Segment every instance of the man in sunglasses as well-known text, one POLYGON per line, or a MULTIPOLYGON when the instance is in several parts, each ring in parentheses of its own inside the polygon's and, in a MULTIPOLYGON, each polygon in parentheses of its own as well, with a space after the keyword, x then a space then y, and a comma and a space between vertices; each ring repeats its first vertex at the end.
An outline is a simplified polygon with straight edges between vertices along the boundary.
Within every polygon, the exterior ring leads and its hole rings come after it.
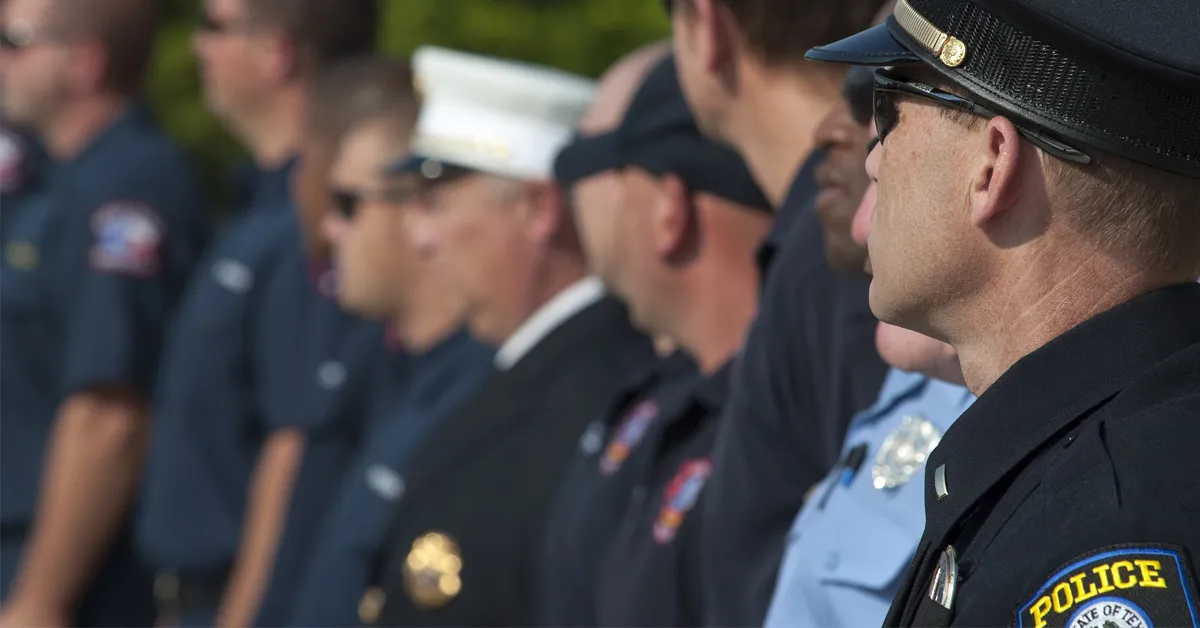
POLYGON ((1077 3, 1066 1, 901 0, 886 24, 808 53, 814 60, 891 67, 876 74, 875 117, 881 141, 868 158, 868 171, 880 186, 868 242, 874 272, 871 305, 882 320, 933 336, 956 347, 966 383, 980 398, 945 434, 927 462, 926 529, 886 621, 886 625, 1200 625, 1195 578, 1200 540, 1196 417, 1200 395, 1200 252, 1198 245, 1200 185, 1200 49, 1194 44, 1200 16, 1187 1, 1077 3))
MULTIPOLYGON (((788 530, 809 491, 838 460, 847 425, 854 414, 874 402, 887 369, 874 348, 875 322, 867 304, 867 282, 859 266, 848 265, 851 276, 838 275, 828 264, 821 222, 812 205, 815 199, 814 169, 823 160, 813 132, 828 110, 837 104, 844 71, 827 71, 802 60, 809 44, 843 36, 868 25, 884 0, 670 0, 674 43, 682 85, 702 131, 736 147, 777 209, 775 224, 759 254, 764 276, 758 317, 750 330, 734 376, 728 407, 730 420, 722 423, 704 510, 706 534, 711 535, 701 567, 706 571, 708 622, 713 625, 761 625, 768 606, 788 530)), ((830 242, 831 254, 838 255, 837 242, 830 242)))
MULTIPOLYGON (((910 562, 924 527, 923 463, 946 429, 975 399, 963 385, 961 371, 953 347, 911 331, 881 323, 876 334, 876 344, 883 359, 892 367, 875 404, 855 417, 848 431, 841 460, 812 492, 793 525, 766 624, 770 628, 792 626, 861 626, 880 625, 895 594, 900 575, 910 562)), ((845 94, 847 102, 825 122, 841 132, 826 131, 827 137, 858 140, 858 148, 830 145, 831 160, 840 153, 867 155, 868 139, 874 137, 871 115, 873 71, 856 67, 847 74, 845 94)), ((855 246, 865 252, 874 195, 864 196, 846 200, 859 201, 850 212, 849 222, 837 221, 855 246)), ((862 158, 856 174, 843 171, 838 180, 845 181, 858 174, 867 179, 862 158)))
MULTIPOLYGON (((259 170, 252 201, 222 233, 193 282, 173 327, 156 402, 155 437, 137 529, 139 548, 146 562, 160 571, 155 587, 163 612, 188 625, 246 625, 256 620, 273 625, 282 622, 294 571, 285 564, 274 578, 277 549, 282 560, 303 556, 305 532, 323 506, 321 485, 308 479, 342 473, 357 439, 354 422, 364 415, 371 377, 364 377, 380 350, 380 327, 344 315, 333 300, 331 273, 315 247, 301 247, 313 223, 297 219, 289 188, 302 138, 309 134, 315 84, 335 61, 373 50, 379 9, 376 0, 338 2, 336 8, 320 0, 210 0, 203 4, 203 20, 194 34, 205 98, 210 109, 246 146, 259 170), (329 445, 325 470, 311 468, 319 450, 329 445)), ((305 173, 329 176, 318 167, 305 173)))
POLYGON ((148 577, 130 548, 128 520, 149 435, 147 404, 155 387, 163 332, 176 302, 201 253, 208 231, 199 189, 183 152, 163 134, 140 99, 157 30, 157 2, 146 0, 100 0, 82 3, 59 0, 7 0, 0 8, 0 64, 5 120, 32 133, 52 160, 40 189, 16 206, 3 208, 2 322, 0 476, 0 625, 144 625, 154 619, 148 577))
POLYGON ((408 149, 418 109, 408 59, 375 57, 357 60, 344 69, 356 75, 375 75, 376 90, 368 95, 360 92, 349 99, 361 102, 361 117, 350 127, 336 152, 331 175, 335 211, 322 221, 339 270, 338 301, 344 308, 372 319, 387 321, 394 347, 404 347, 376 375, 393 380, 403 379, 405 385, 374 406, 363 444, 322 522, 310 557, 307 552, 299 568, 301 582, 289 612, 288 626, 347 626, 374 622, 378 609, 360 599, 369 581, 372 557, 381 549, 394 506, 404 497, 407 468, 438 420, 476 390, 490 369, 493 352, 474 340, 462 329, 464 301, 413 248, 405 222, 412 207, 413 189, 385 174, 383 169, 408 149))
POLYGON ((405 474, 405 494, 397 505, 385 548, 377 559, 365 602, 379 608, 379 625, 533 625, 542 602, 540 560, 547 515, 563 473, 588 422, 611 405, 627 374, 657 359, 650 341, 631 327, 627 309, 606 294, 601 280, 588 275, 580 242, 562 190, 552 179, 553 158, 570 138, 595 92, 591 81, 553 69, 425 47, 414 56, 414 69, 424 97, 411 156, 396 167, 420 187, 409 225, 418 251, 433 260, 439 274, 464 297, 467 327, 477 339, 499 347, 483 389, 438 423, 405 474))

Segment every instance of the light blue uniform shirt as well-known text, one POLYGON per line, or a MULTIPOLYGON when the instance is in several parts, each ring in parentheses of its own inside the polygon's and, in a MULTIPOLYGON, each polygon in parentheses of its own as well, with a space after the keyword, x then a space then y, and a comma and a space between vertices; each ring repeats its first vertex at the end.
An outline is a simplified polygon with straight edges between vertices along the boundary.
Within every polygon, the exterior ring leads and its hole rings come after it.
POLYGON ((813 490, 792 526, 765 627, 861 627, 882 625, 901 576, 911 560, 924 528, 924 468, 918 468, 907 481, 894 488, 876 488, 873 471, 885 442, 908 417, 928 420, 941 435, 975 400, 967 388, 934 380, 927 376, 891 369, 875 404, 851 421, 843 447, 842 462, 813 490), (845 461, 860 458, 857 468, 845 461))

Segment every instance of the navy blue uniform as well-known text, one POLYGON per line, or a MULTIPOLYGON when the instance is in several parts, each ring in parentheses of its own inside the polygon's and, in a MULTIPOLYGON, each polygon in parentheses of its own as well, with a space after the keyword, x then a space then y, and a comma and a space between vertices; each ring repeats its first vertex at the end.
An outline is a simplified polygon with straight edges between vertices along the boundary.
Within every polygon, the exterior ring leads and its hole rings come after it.
MULTIPOLYGON (((272 326, 266 333, 272 344, 294 343, 304 351, 294 370, 276 371, 265 384, 270 397, 290 395, 293 403, 286 414, 268 413, 266 427, 267 431, 299 427, 306 435, 306 449, 292 489, 288 515, 276 553, 276 560, 269 585, 258 613, 256 625, 281 625, 288 617, 322 520, 358 450, 374 394, 387 394, 373 389, 379 379, 373 375, 388 360, 383 326, 348 315, 340 309, 332 298, 334 288, 331 270, 310 271, 310 263, 300 245, 299 231, 294 229, 288 251, 272 279, 268 299, 273 303, 293 303, 291 308, 274 313, 272 326)), ((402 386, 405 374, 392 372, 397 378, 390 386, 402 386)))
POLYGON ((787 534, 809 488, 820 481, 837 460, 846 429, 855 412, 872 405, 887 371, 874 346, 876 323, 868 304, 869 279, 839 277, 828 267, 824 254, 823 233, 811 203, 814 190, 811 173, 819 157, 813 156, 798 175, 759 257, 765 271, 759 314, 748 335, 742 356, 734 365, 728 420, 722 423, 714 460, 714 473, 703 512, 712 541, 705 545, 707 622, 716 625, 760 625, 765 617, 787 534))
POLYGON ((731 364, 727 364, 711 376, 693 375, 685 399, 671 415, 665 415, 656 439, 648 448, 652 455, 638 477, 638 484, 619 530, 606 553, 597 588, 598 626, 698 626, 702 624, 702 572, 698 563, 702 548, 701 517, 689 515, 703 500, 704 488, 713 468, 711 457, 719 420, 728 394, 731 364))
MULTIPOLYGON (((120 384, 149 398, 156 382, 161 341, 167 321, 201 252, 207 232, 199 190, 182 152, 158 129, 145 107, 134 105, 71 161, 55 164, 39 192, 24 201, 16 214, 5 218, 5 255, 2 272, 2 351, 0 465, 3 589, 7 590, 33 517, 45 451, 59 405, 71 395, 98 385, 120 384)), ((142 625, 153 617, 148 578, 136 565, 123 534, 74 620, 82 624, 142 625)))
POLYGON ((302 582, 296 593, 290 624, 296 626, 350 626, 359 624, 357 608, 362 592, 367 588, 374 558, 382 547, 395 504, 404 497, 408 463, 438 421, 476 391, 490 371, 493 351, 476 342, 463 330, 443 341, 425 354, 407 356, 405 367, 411 374, 403 391, 378 409, 378 414, 373 416, 364 446, 350 470, 342 479, 341 489, 322 526, 318 541, 304 570, 302 582))
POLYGON ((289 410, 295 393, 265 386, 274 373, 288 370, 301 359, 296 337, 281 339, 266 333, 292 312, 286 310, 293 304, 269 302, 266 286, 295 232, 287 198, 289 167, 263 175, 256 188, 253 206, 224 231, 191 283, 171 334, 156 403, 156 430, 137 530, 137 546, 148 565, 177 574, 182 584, 164 576, 157 593, 195 612, 196 623, 209 623, 239 541, 247 487, 265 431, 267 414, 289 410))
POLYGON ((595 591, 602 563, 612 537, 616 534, 650 454, 663 417, 675 416, 694 384, 697 372, 694 363, 684 352, 678 352, 631 377, 629 385, 610 410, 592 422, 581 436, 577 453, 565 475, 547 529, 544 563, 544 602, 538 619, 545 627, 598 626, 595 591))
POLYGON ((7 233, 5 227, 7 219, 14 214, 23 199, 33 195, 40 187, 43 178, 50 165, 49 160, 37 141, 27 135, 0 125, 0 238, 4 238, 7 233))

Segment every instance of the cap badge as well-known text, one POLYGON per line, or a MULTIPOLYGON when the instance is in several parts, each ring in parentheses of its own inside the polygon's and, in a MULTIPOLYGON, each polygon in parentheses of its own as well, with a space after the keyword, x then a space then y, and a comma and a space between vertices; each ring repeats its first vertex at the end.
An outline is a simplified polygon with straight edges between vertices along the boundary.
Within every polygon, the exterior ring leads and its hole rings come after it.
POLYGON ((925 463, 929 456, 940 441, 941 433, 933 423, 923 417, 907 415, 903 418, 900 424, 883 442, 872 469, 873 485, 876 489, 894 489, 908 482, 925 463))
POLYGON ((893 12, 893 16, 897 24, 912 38, 938 57, 945 66, 952 68, 958 67, 965 62, 968 50, 964 42, 939 29, 910 5, 908 0, 899 0, 893 12))
POLYGON ((441 607, 457 596, 463 586, 460 576, 462 565, 461 552, 457 544, 447 535, 437 532, 430 532, 415 540, 405 562, 403 573, 404 586, 417 607, 424 610, 429 610, 441 607))

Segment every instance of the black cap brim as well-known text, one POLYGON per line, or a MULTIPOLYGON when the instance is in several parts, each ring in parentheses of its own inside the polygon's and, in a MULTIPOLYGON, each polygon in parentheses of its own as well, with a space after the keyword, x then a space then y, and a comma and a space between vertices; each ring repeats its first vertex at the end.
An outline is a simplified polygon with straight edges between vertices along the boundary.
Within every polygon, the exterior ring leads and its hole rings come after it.
POLYGON ((617 144, 615 131, 591 136, 578 136, 561 150, 557 156, 553 168, 556 181, 564 187, 569 187, 581 180, 600 173, 627 165, 620 154, 617 144))
POLYGON ((810 49, 805 56, 808 60, 822 62, 866 66, 894 66, 921 62, 920 57, 895 38, 889 29, 889 24, 894 19, 889 17, 887 23, 881 24, 836 42, 810 49))

